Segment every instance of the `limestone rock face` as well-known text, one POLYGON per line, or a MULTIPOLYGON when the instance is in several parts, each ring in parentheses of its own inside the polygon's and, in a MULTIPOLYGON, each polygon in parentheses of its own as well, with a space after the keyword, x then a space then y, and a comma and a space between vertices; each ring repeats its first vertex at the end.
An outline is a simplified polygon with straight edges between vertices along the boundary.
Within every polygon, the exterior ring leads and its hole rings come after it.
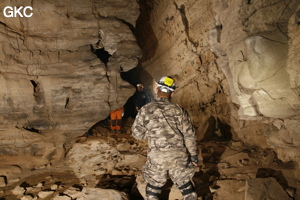
POLYGON ((216 23, 222 26, 216 35, 211 33, 210 42, 215 53, 227 62, 222 69, 225 73, 226 77, 233 80, 228 82, 233 89, 231 95, 233 101, 241 106, 239 112, 240 117, 248 117, 261 115, 276 118, 285 118, 299 114, 299 110, 292 106, 299 104, 299 100, 293 92, 294 84, 291 86, 291 80, 286 67, 289 66, 289 56, 295 54, 288 50, 294 46, 288 42, 295 40, 289 37, 289 27, 293 27, 297 24, 289 24, 289 20, 295 19, 295 14, 299 3, 296 0, 287 5, 283 2, 273 4, 269 2, 260 3, 256 4, 252 2, 248 4, 244 3, 239 5, 227 3, 223 6, 216 7, 217 17, 216 23), (227 9, 230 7, 238 11, 233 13, 227 9), (281 18, 276 14, 278 11, 283 13, 281 18), (270 24, 278 22, 278 28, 270 24), (225 20, 230 15, 232 20, 225 20), (254 11, 255 15, 251 15, 254 11), (218 37, 223 38, 218 40, 218 37), (232 24, 229 26, 225 24, 232 24))
MULTIPOLYGON (((1 137, 9 137, 10 133, 6 130, 20 129, 46 135, 53 133, 61 133, 58 146, 63 146, 65 142, 70 143, 72 139, 85 133, 92 125, 108 116, 110 111, 123 106, 126 101, 135 91, 134 87, 120 78, 120 72, 129 70, 137 66, 141 51, 131 30, 139 14, 139 7, 136 1, 129 0, 111 1, 50 1, 13 1, 5 0, 0 3, 1 11, 6 6, 32 6, 33 17, 6 17, 1 13, 0 18, 0 83, 1 87, 0 94, 1 99, 0 103, 1 137)), ((16 147, 5 151, 17 152, 16 147)), ((48 138, 40 136, 36 138, 48 138)), ((39 146, 46 142, 40 142, 39 146)), ((1 154, 6 154, 3 150, 1 154)))
POLYGON ((53 183, 49 189, 43 182, 38 184, 33 186, 34 187, 28 186, 17 186, 12 189, 12 194, 17 198, 23 200, 30 200, 39 198, 42 199, 65 200, 69 200, 73 199, 84 200, 95 199, 100 198, 106 200, 128 200, 129 198, 126 193, 110 189, 106 189, 86 187, 71 187, 67 188, 64 192, 59 191, 64 186, 58 185, 61 183, 53 183))
POLYGON ((273 178, 260 179, 262 178, 252 179, 247 181, 246 185, 245 200, 249 200, 266 199, 287 199, 285 200, 291 199, 276 180, 272 177, 273 178))
POLYGON ((78 200, 85 200, 92 199, 96 199, 100 197, 104 200, 129 200, 129 199, 128 195, 122 192, 117 191, 113 190, 106 190, 98 188, 85 188, 82 193, 84 194, 80 196, 79 196, 78 200))
POLYGON ((227 6, 234 8, 240 12, 235 14, 229 13, 228 7, 220 7, 216 10, 218 19, 217 22, 222 24, 222 30, 220 30, 219 35, 222 39, 216 44, 212 44, 214 51, 226 64, 222 66, 230 87, 230 95, 233 102, 239 105, 238 118, 248 120, 257 119, 261 116, 271 119, 264 122, 268 125, 268 129, 262 132, 267 142, 271 147, 276 148, 279 154, 286 152, 286 156, 280 156, 281 159, 299 161, 299 157, 294 156, 296 150, 294 147, 299 142, 299 138, 289 129, 296 129, 295 125, 286 125, 292 119, 299 122, 300 111, 299 106, 300 102, 297 83, 295 85, 295 73, 290 73, 298 68, 294 63, 295 55, 298 51, 294 47, 297 36, 291 37, 295 31, 295 26, 299 25, 295 22, 296 14, 300 7, 298 1, 292 1, 291 4, 280 2, 273 4, 271 2, 243 4, 238 5, 234 4, 227 4, 227 6), (284 135, 292 140, 291 144, 280 137, 275 138, 275 135, 279 136, 278 132, 284 132, 284 135), (276 126, 277 118, 283 119, 280 126, 276 126), (229 20, 225 20, 229 15, 233 17, 229 27, 229 20), (276 22, 278 27, 270 25, 276 22), (282 12, 280 17, 275 13, 282 12), (221 56, 223 51, 227 54, 221 56), (232 30, 231 26, 236 27, 232 30))
MULTIPOLYGON (((141 77, 148 89, 152 89, 152 83, 165 75, 173 76, 176 80, 177 90, 172 100, 188 110, 196 129, 198 141, 231 141, 265 149, 259 160, 249 154, 254 150, 233 151, 234 147, 217 153, 210 147, 206 149, 204 160, 217 165, 220 180, 213 176, 208 178, 220 187, 213 197, 218 199, 243 198, 256 198, 253 193, 255 183, 272 185, 268 190, 271 194, 279 185, 267 176, 274 163, 279 165, 277 169, 289 181, 287 185, 293 186, 294 198, 299 198, 300 128, 300 70, 299 66, 300 48, 300 0, 280 1, 274 0, 251 1, 207 0, 153 0, 149 1, 123 0, 68 0, 64 1, 52 0, 25 0, 19 1, 1 0, 0 5, 0 122, 0 185, 7 187, 19 182, 18 177, 26 176, 26 169, 34 170, 48 168, 56 161, 66 157, 75 176, 89 185, 81 191, 65 191, 64 196, 56 196, 57 199, 67 199, 75 193, 87 199, 92 198, 100 192, 108 193, 94 188, 97 176, 108 174, 119 176, 137 174, 145 161, 145 153, 137 143, 124 139, 119 140, 108 136, 74 143, 76 137, 82 135, 95 123, 107 117, 110 111, 121 107, 134 92, 134 88, 120 77, 120 72, 127 72, 138 65, 141 70, 141 77), (33 17, 5 17, 2 10, 6 6, 22 6, 32 6, 33 17), (266 171, 262 180, 258 179, 258 169, 266 171), (220 156, 221 160, 216 160, 215 155, 220 156), (285 167, 281 168, 283 162, 285 167)), ((22 183, 20 188, 15 189, 16 196, 27 198, 22 183)), ((48 195, 49 187, 39 195, 44 196, 48 195)), ((118 193, 116 198, 127 198, 118 193)), ((209 188, 212 193, 217 188, 209 188)), ((287 192, 291 188, 283 187, 287 192)))
POLYGON ((144 9, 150 13, 143 18, 148 20, 148 24, 138 26, 141 32, 147 32, 156 45, 150 45, 146 40, 142 47, 147 54, 142 60, 143 69, 150 75, 148 82, 158 81, 161 76, 168 75, 173 76, 177 82, 178 88, 172 100, 188 109, 190 113, 197 132, 198 140, 206 138, 210 132, 214 132, 225 138, 240 139, 251 145, 259 144, 263 148, 274 148, 282 160, 299 162, 299 133, 300 116, 299 79, 299 13, 300 5, 299 1, 293 0, 289 2, 279 1, 212 1, 198 1, 182 0, 180 1, 155 1, 155 6, 145 5, 144 9))
POLYGON ((96 177, 107 174, 128 176, 135 175, 141 172, 144 164, 146 161, 146 157, 143 155, 138 153, 133 145, 130 145, 126 138, 117 140, 111 137, 106 138, 89 138, 85 141, 74 144, 70 151, 68 152, 67 157, 68 164, 73 170, 77 177, 84 183, 90 186, 94 187, 97 183, 96 177), (124 143, 128 144, 128 148, 124 149, 119 147, 124 143))
POLYGON ((220 188, 213 197, 216 199, 230 200, 231 198, 238 199, 244 199, 245 194, 244 193, 239 191, 238 189, 242 188, 244 184, 244 181, 240 181, 224 180, 218 180, 217 183, 220 188))

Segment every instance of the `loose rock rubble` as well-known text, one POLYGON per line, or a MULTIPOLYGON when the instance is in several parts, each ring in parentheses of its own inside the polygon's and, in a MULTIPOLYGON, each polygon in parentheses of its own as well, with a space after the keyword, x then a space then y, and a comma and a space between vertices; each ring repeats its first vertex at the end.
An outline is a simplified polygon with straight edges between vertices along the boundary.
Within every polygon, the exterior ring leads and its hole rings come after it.
POLYGON ((245 200, 264 199, 300 199, 299 192, 299 182, 296 177, 297 167, 293 162, 283 162, 278 159, 273 151, 269 149, 263 149, 258 147, 248 146, 239 142, 234 142, 213 142, 201 143, 202 149, 202 154, 205 166, 202 177, 207 176, 208 178, 208 187, 210 191, 209 196, 213 196, 214 199, 222 200, 237 199, 245 200), (254 189, 253 185, 257 185, 257 188, 254 189))
MULTIPOLYGON (((86 135, 80 137, 67 154, 64 162, 49 167, 28 172, 26 177, 20 177, 16 183, 9 185, 6 179, 5 173, 1 173, 0 180, 1 185, 0 200, 11 199, 32 200, 36 199, 75 200, 94 199, 98 198, 110 200, 125 200, 130 199, 139 200, 143 199, 146 184, 141 175, 142 168, 146 161, 147 141, 136 141, 130 134, 130 125, 124 128, 120 134, 114 134, 109 130, 107 124, 103 123, 93 128, 91 137, 86 135)), ((201 170, 197 169, 193 181, 200 200, 257 200, 261 199, 284 200, 295 200, 300 199, 300 184, 295 173, 297 166, 292 162, 282 162, 271 149, 263 149, 259 147, 248 146, 240 141, 224 141, 220 140, 201 142, 197 143, 201 151, 199 158, 201 162, 201 170)), ((170 180, 164 187, 161 198, 173 200, 182 198, 181 194, 170 180)), ((13 170, 18 168, 9 168, 13 170)))

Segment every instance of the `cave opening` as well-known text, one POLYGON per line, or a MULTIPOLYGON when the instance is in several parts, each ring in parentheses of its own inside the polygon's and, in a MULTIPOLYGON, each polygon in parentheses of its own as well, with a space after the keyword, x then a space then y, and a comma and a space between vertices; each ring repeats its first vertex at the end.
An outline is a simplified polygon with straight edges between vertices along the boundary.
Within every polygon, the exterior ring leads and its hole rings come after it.
MULTIPOLYGON (((130 96, 127 100, 123 106, 124 108, 124 114, 122 117, 121 127, 122 132, 127 132, 126 128, 127 129, 130 129, 127 124, 131 124, 135 118, 137 113, 136 110, 134 103, 134 96, 136 92, 135 90, 135 93, 130 96)), ((136 88, 137 83, 141 83, 139 73, 139 69, 140 68, 136 67, 126 72, 120 72, 120 75, 123 80, 126 81, 136 88)), ((84 134, 88 136, 97 135, 97 127, 104 127, 110 130, 110 113, 105 119, 101 120, 93 125, 93 126, 84 134)))
POLYGON ((108 50, 107 52, 104 47, 102 48, 96 49, 93 51, 96 56, 105 64, 106 67, 107 65, 108 61, 109 63, 109 58, 113 55, 109 54, 108 50))
POLYGON ((136 84, 140 83, 140 75, 139 77, 140 72, 139 67, 134 67, 134 68, 129 70, 125 72, 120 72, 120 74, 121 78, 129 83, 134 86, 136 86, 136 84))
MULTIPOLYGON (((129 83, 136 88, 137 84, 142 83, 144 86, 144 81, 141 81, 140 75, 141 73, 141 66, 138 66, 126 72, 121 72, 121 78, 129 83)), ((136 92, 131 96, 129 97, 124 105, 124 119, 126 120, 129 118, 135 119, 136 113, 134 103, 134 98, 135 94, 138 91, 134 91, 136 92)), ((148 91, 144 91, 146 92, 148 96, 150 96, 148 91)))
POLYGON ((222 122, 219 118, 211 116, 207 121, 208 125, 208 127, 202 140, 200 141, 202 142, 217 141, 222 142, 220 141, 229 142, 232 138, 231 127, 228 125, 222 122))

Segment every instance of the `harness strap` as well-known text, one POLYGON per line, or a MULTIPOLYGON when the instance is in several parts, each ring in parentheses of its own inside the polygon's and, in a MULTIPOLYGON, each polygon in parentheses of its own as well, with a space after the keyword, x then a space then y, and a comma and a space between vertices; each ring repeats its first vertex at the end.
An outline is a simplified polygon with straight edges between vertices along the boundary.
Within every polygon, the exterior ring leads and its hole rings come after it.
POLYGON ((158 198, 162 190, 162 187, 155 186, 148 183, 147 182, 146 189, 146 195, 148 195, 153 196, 158 198))
POLYGON ((179 187, 178 188, 184 197, 185 196, 186 196, 190 194, 195 192, 194 186, 193 185, 191 181, 188 182, 179 187))
POLYGON ((182 191, 182 195, 185 196, 194 192, 195 192, 193 188, 190 188, 182 191))
POLYGON ((182 190, 190 186, 193 186, 190 180, 189 182, 188 182, 178 188, 181 190, 182 190))
POLYGON ((156 190, 161 190, 163 188, 161 187, 155 186, 148 183, 147 182, 147 186, 145 186, 156 190))
POLYGON ((146 190, 146 195, 154 196, 155 197, 159 197, 160 193, 156 193, 151 191, 146 190))

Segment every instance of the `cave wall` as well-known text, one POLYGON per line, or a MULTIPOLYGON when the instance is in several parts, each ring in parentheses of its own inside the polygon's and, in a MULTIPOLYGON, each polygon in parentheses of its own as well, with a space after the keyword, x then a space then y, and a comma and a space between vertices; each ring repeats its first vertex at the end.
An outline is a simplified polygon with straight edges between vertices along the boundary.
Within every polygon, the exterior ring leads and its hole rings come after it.
POLYGON ((72 143, 76 137, 83 134, 95 123, 108 117, 111 110, 120 108, 134 92, 135 88, 120 77, 120 72, 125 72, 137 66, 141 51, 132 32, 139 14, 139 6, 135 0, 103 1, 77 1, 69 0, 65 1, 29 0, 5 0, 0 2, 1 13, 0 18, 0 98, 1 142, 0 155, 7 155, 40 156, 49 161, 54 157, 60 158, 72 143), (6 6, 31 6, 33 15, 29 17, 5 17, 3 12, 6 6))
POLYGON ((173 101, 188 109, 191 115, 197 132, 198 140, 206 138, 209 130, 221 134, 225 139, 230 137, 234 140, 241 140, 251 145, 258 145, 264 148, 273 148, 284 162, 290 160, 299 162, 300 123, 299 96, 299 35, 300 31, 299 20, 300 4, 298 0, 286 1, 234 1, 204 0, 200 1, 186 0, 168 0, 164 1, 151 0, 147 1, 140 1, 141 8, 146 12, 137 19, 145 22, 137 25, 139 35, 150 35, 148 40, 141 36, 143 53, 141 64, 146 74, 150 74, 148 82, 158 81, 161 76, 168 75, 172 76, 176 79, 178 88, 174 96, 173 101))
MULTIPOLYGON (((52 1, 6 0, 0 2, 1 13, 0 18, 0 81, 1 85, 0 118, 1 156, 28 156, 41 157, 37 165, 61 158, 77 136, 81 135, 95 123, 107 117, 110 111, 123 105, 135 89, 120 77, 120 72, 130 70, 139 64, 142 78, 150 90, 152 82, 165 75, 171 75, 176 79, 178 88, 173 101, 188 109, 196 128, 198 140, 202 140, 215 133, 224 139, 242 140, 251 145, 258 145, 264 148, 273 148, 283 161, 299 161, 299 128, 299 75, 300 9, 298 0, 284 1, 266 0, 262 1, 176 0, 171 1, 143 0, 137 2, 133 0, 65 1, 52 1), (8 6, 33 6, 33 16, 29 18, 6 18, 3 14, 3 7, 8 6), (104 50, 107 63, 97 57, 97 50, 104 50)), ((17 160, 9 165, 18 165, 17 160)), ((34 163, 28 158, 28 165, 34 163)))

